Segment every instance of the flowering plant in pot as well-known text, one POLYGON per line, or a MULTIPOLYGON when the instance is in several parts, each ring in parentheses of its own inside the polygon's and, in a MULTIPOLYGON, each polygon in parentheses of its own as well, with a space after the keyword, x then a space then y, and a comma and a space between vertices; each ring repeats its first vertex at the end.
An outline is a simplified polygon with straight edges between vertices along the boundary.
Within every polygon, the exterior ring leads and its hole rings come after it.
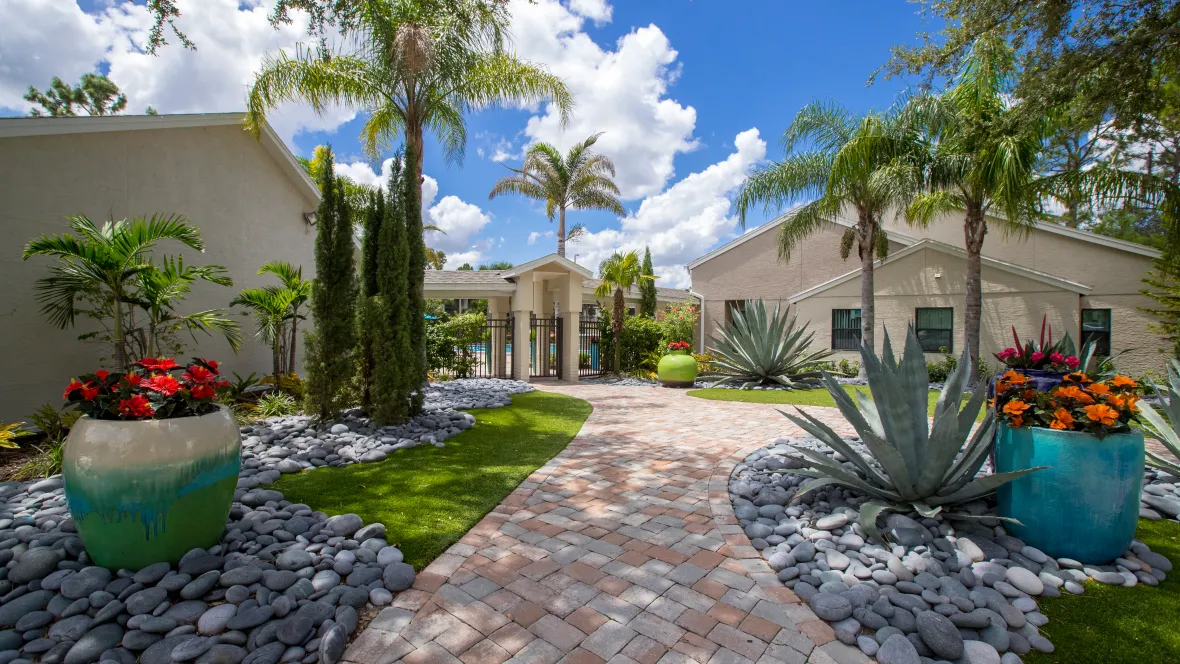
POLYGON ((675 341, 668 344, 666 353, 659 361, 657 368, 657 377, 665 387, 691 387, 695 382, 697 375, 697 362, 689 353, 692 345, 686 341, 675 341))
POLYGON ((993 354, 997 359, 1009 368, 1032 377, 1037 381, 1038 389, 1048 389, 1060 382, 1060 376, 1084 367, 1075 353, 1075 346, 1069 334, 1054 342, 1051 324, 1047 325, 1047 315, 1042 320, 1040 335, 1038 340, 1030 339, 1023 344, 1013 325, 1012 330, 1014 345, 993 354))
POLYGON ((220 375, 217 362, 196 357, 187 365, 177 365, 173 358, 144 358, 124 372, 96 371, 71 380, 63 395, 70 405, 85 413, 70 431, 63 456, 63 474, 69 510, 90 556, 99 565, 114 569, 138 569, 156 562, 175 562, 192 548, 213 546, 222 535, 240 470, 240 435, 231 413, 217 404, 217 389, 229 385, 220 375))
POLYGON ((1011 370, 997 380, 994 404, 1000 422, 995 447, 996 472, 1008 472, 1036 466, 1050 466, 1046 470, 1019 478, 998 491, 1000 515, 1020 522, 1009 527, 1013 534, 1054 557, 1068 557, 1087 563, 1104 564, 1124 553, 1134 535, 1138 517, 1144 454, 1144 436, 1129 425, 1137 418, 1139 385, 1133 379, 1120 375, 1098 382, 1082 371, 1064 375, 1060 384, 1047 390, 1037 389, 1033 379, 1011 370))

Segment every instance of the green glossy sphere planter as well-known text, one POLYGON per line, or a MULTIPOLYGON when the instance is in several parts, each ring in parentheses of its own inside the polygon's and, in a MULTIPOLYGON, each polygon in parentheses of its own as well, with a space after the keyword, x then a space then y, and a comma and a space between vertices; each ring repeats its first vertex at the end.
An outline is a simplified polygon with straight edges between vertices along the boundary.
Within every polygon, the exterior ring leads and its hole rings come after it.
POLYGON ((697 362, 686 350, 671 351, 662 357, 658 364, 657 371, 657 377, 665 387, 693 387, 697 374, 697 362))
POLYGON ((100 567, 137 570, 157 562, 176 562, 192 548, 214 546, 222 536, 240 471, 240 433, 229 411, 221 407, 217 412, 195 417, 136 421, 97 420, 83 416, 71 430, 62 455, 65 491, 71 515, 90 558, 100 567))
POLYGON ((1050 467, 1021 477, 1000 487, 997 492, 1000 515, 1018 520, 1022 524, 1004 523, 1010 533, 1052 557, 1065 557, 1089 564, 1105 564, 1124 554, 1133 539, 1138 519, 1144 460, 1144 438, 1141 432, 1112 434, 1100 439, 1091 434, 1040 428, 1010 428, 1002 424, 998 428, 996 443, 996 472, 1007 472, 1041 466, 1050 467))

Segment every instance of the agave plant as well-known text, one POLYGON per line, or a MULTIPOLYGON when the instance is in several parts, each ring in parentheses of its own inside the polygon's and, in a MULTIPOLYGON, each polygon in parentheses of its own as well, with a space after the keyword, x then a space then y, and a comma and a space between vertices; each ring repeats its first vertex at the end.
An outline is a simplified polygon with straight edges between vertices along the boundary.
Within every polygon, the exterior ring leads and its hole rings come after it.
POLYGON ((799 415, 783 414, 848 460, 855 470, 815 450, 796 447, 812 467, 796 471, 811 478, 799 487, 797 495, 828 485, 840 485, 873 498, 860 507, 860 524, 871 537, 881 539, 876 527, 877 516, 887 509, 912 510, 931 518, 945 507, 972 501, 994 492, 1001 485, 1040 468, 975 477, 990 452, 995 422, 994 411, 989 411, 973 434, 972 429, 986 398, 986 385, 981 380, 965 405, 960 398, 969 376, 971 364, 966 351, 948 378, 937 401, 932 424, 928 424, 928 381, 923 351, 911 327, 900 363, 896 361, 886 332, 881 359, 867 346, 860 349, 872 398, 856 389, 856 401, 825 371, 822 378, 842 414, 856 430, 872 456, 868 459, 825 424, 798 408, 799 415))
MULTIPOLYGON (((1138 404, 1141 418, 1149 435, 1153 436, 1163 444, 1175 458, 1180 458, 1180 436, 1175 428, 1180 421, 1180 361, 1173 360, 1168 370, 1169 383, 1166 389, 1162 389, 1153 382, 1152 386, 1159 401, 1159 407, 1163 414, 1142 400, 1138 404)), ((1146 453, 1146 464, 1163 470, 1175 476, 1180 476, 1180 465, 1155 453, 1148 449, 1146 453)))
POLYGON ((745 311, 733 310, 731 321, 719 330, 718 336, 710 337, 714 345, 707 350, 713 357, 709 364, 711 369, 703 376, 720 378, 714 385, 739 384, 743 390, 757 386, 776 384, 788 389, 808 389, 820 386, 821 371, 808 369, 830 355, 830 351, 808 352, 814 333, 808 331, 808 325, 796 326, 796 316, 788 317, 789 309, 782 311, 777 303, 769 314, 765 302, 761 300, 748 301, 745 311))

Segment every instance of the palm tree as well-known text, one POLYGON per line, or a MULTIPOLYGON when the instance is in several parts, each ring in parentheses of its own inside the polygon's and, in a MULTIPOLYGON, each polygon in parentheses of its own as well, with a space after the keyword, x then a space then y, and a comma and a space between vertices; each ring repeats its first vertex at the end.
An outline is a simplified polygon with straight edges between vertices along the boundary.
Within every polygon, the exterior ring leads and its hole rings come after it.
POLYGON ((232 287, 234 281, 226 275, 225 268, 217 265, 201 266, 186 266, 182 257, 165 257, 160 266, 153 265, 140 273, 137 292, 129 300, 146 314, 146 327, 126 331, 137 341, 140 357, 157 357, 165 353, 164 345, 177 332, 186 329, 194 339, 197 331, 210 335, 215 331, 221 333, 235 353, 240 349, 242 341, 240 329, 237 323, 227 318, 223 309, 212 309, 185 315, 176 312, 176 306, 191 290, 192 284, 199 280, 225 287, 232 287))
POLYGON ((518 194, 546 202, 546 212, 550 222, 558 215, 557 255, 565 257, 565 243, 571 239, 566 230, 566 208, 607 210, 621 216, 626 213, 618 198, 620 191, 613 181, 615 166, 608 157, 595 153, 591 149, 602 133, 598 133, 571 147, 565 157, 551 144, 543 142, 533 145, 528 151, 521 169, 509 168, 514 174, 503 178, 496 183, 489 195, 489 200, 501 194, 518 194))
POLYGON ((50 268, 50 276, 38 280, 36 288, 38 300, 51 323, 63 329, 71 327, 79 314, 109 320, 116 371, 124 372, 128 367, 124 323, 125 306, 131 300, 140 273, 153 267, 145 255, 159 240, 175 240, 197 251, 205 249, 198 230, 189 224, 183 215, 154 215, 149 219, 139 218, 105 222, 100 228, 86 216, 66 217, 74 234, 44 235, 31 241, 24 249, 23 260, 36 255, 50 256, 59 259, 50 268), (79 304, 98 299, 99 309, 81 309, 79 304))
POLYGON ((284 51, 266 56, 248 95, 248 127, 257 134, 266 113, 286 101, 308 101, 318 113, 338 105, 369 113, 360 135, 366 151, 375 158, 401 133, 414 157, 411 172, 421 190, 425 130, 437 136, 449 161, 462 162, 467 133, 464 114, 492 105, 554 103, 566 122, 574 102, 564 83, 541 66, 520 59, 503 48, 508 17, 506 3, 496 0, 402 0, 362 0, 349 8, 348 20, 341 23, 342 39, 352 50, 298 47, 292 56, 284 51))
POLYGON ((625 311, 624 291, 630 289, 637 284, 657 278, 643 274, 642 262, 635 250, 622 254, 616 252, 601 264, 599 270, 600 284, 596 287, 595 296, 604 299, 613 295, 613 307, 611 320, 614 351, 614 369, 616 374, 621 373, 621 340, 625 311))
POLYGON ((893 155, 882 142, 895 140, 895 118, 891 115, 869 114, 859 118, 843 107, 831 102, 813 102, 798 112, 781 139, 787 158, 757 169, 741 187, 733 203, 743 228, 748 210, 761 203, 767 211, 800 201, 809 201, 787 213, 777 235, 779 259, 785 262, 803 240, 826 227, 847 208, 856 213, 856 227, 845 230, 841 244, 841 257, 846 260, 855 245, 861 264, 861 343, 874 348, 874 258, 884 258, 888 251, 888 242, 881 228, 882 217, 899 199, 897 175, 893 155), (875 139, 876 151, 852 149, 869 136, 875 139), (795 151, 802 142, 810 142, 810 149, 795 151))
POLYGON ((258 275, 273 274, 283 282, 281 286, 272 285, 258 288, 243 289, 229 306, 244 306, 254 313, 257 326, 257 336, 272 347, 273 374, 276 381, 282 376, 294 371, 296 359, 298 321, 307 319, 299 309, 310 300, 312 281, 302 279, 301 267, 282 261, 271 261, 259 268, 258 275))

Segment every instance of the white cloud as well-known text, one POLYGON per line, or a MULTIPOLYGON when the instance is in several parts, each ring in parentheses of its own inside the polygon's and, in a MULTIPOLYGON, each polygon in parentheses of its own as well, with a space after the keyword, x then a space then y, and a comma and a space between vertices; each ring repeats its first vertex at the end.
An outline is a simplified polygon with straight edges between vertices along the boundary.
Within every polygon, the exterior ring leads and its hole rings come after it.
POLYGON ((529 234, 527 241, 527 245, 534 245, 538 239, 543 238, 551 238, 555 236, 553 231, 538 232, 534 231, 529 234))
MULTIPOLYGON (((547 141, 564 148, 597 132, 605 132, 595 148, 614 159, 618 170, 616 179, 624 198, 634 199, 660 192, 674 173, 674 155, 697 148, 693 134, 696 118, 695 109, 665 97, 678 69, 674 65, 677 55, 665 34, 655 24, 633 30, 616 41, 615 50, 603 50, 582 29, 587 18, 600 22, 610 20, 610 7, 602 0, 571 0, 570 9, 553 0, 511 0, 513 42, 520 56, 545 65, 555 74, 562 77, 575 97, 577 108, 568 126, 562 129, 556 109, 547 107, 543 113, 530 118, 524 131, 528 141, 547 141)), ((493 158, 509 159, 513 151, 498 146, 493 158)))
MULTIPOLYGON (((30 84, 44 90, 53 75, 75 84, 82 74, 95 71, 102 62, 109 64, 109 76, 128 97, 128 113, 142 113, 149 104, 162 113, 195 113, 243 111, 245 95, 264 54, 282 48, 291 52, 297 42, 307 41, 305 16, 295 13, 293 24, 275 29, 266 20, 273 4, 265 0, 191 0, 178 2, 182 15, 177 24, 197 45, 197 51, 184 50, 174 39, 155 56, 144 52, 152 20, 145 7, 128 1, 114 2, 94 13, 83 12, 75 1, 7 0, 0 2, 0 24, 20 27, 7 31, 0 44, 0 105, 24 111, 30 106, 20 98, 30 84)), ((268 121, 287 142, 302 129, 332 130, 356 116, 352 111, 331 108, 321 119, 308 106, 286 104, 268 115, 268 121)))
POLYGON ((391 173, 392 157, 383 161, 380 175, 377 174, 369 164, 364 162, 336 163, 336 173, 348 177, 357 183, 385 188, 391 173))
POLYGON ((766 144, 755 127, 738 134, 734 141, 735 151, 725 159, 685 178, 658 194, 645 199, 636 212, 622 220, 619 229, 608 229, 586 235, 575 247, 585 259, 581 261, 593 269, 614 251, 642 250, 645 246, 650 247, 656 274, 660 276, 658 286, 684 288, 691 284, 685 264, 705 253, 721 240, 733 235, 737 225, 737 219, 730 215, 730 195, 745 181, 750 168, 766 156, 766 144))

